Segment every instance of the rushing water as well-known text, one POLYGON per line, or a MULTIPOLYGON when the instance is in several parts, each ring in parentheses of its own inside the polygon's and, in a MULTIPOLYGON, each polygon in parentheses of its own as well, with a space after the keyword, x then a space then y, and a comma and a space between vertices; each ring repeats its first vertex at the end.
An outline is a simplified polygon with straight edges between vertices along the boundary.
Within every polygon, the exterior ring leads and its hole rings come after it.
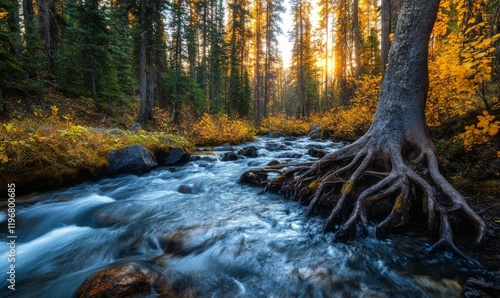
MULTIPOLYGON (((169 280, 177 289, 205 297, 452 297, 460 295, 460 286, 468 276, 482 274, 474 271, 474 266, 447 253, 426 254, 427 244, 401 236, 380 240, 370 237, 343 243, 333 243, 333 233, 322 234, 324 218, 318 217, 306 218, 303 206, 273 194, 258 195, 259 189, 237 183, 239 177, 245 169, 263 166, 272 160, 285 160, 284 154, 303 154, 296 162, 315 159, 306 154, 308 145, 316 144, 328 149, 334 149, 330 142, 313 142, 304 137, 291 142, 280 139, 262 138, 251 144, 258 148, 259 157, 223 162, 217 159, 219 152, 179 167, 159 168, 143 176, 127 175, 86 183, 61 191, 50 192, 27 199, 17 208, 17 226, 16 291, 14 297, 70 297, 75 294, 82 282, 93 273, 113 264, 132 261, 167 275, 169 280)), ((0 297, 9 294, 4 269, 8 268, 6 247, 0 249, 0 267, 3 273, 0 279, 0 297)), ((1 243, 8 242, 5 234, 6 210, 0 212, 1 243)))

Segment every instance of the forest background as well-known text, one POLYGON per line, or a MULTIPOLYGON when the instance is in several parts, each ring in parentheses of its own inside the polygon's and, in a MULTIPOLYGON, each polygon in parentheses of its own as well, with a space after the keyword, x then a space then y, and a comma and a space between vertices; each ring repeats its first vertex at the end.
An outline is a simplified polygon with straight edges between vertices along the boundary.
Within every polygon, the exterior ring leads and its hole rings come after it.
MULTIPOLYGON (((379 87, 387 64, 387 57, 401 0, 293 0, 289 2, 265 0, 111 0, 0 0, 0 181, 37 176, 58 179, 78 174, 72 169, 83 169, 97 175, 107 167, 107 154, 111 150, 139 143, 154 151, 178 147, 192 149, 194 145, 212 145, 243 142, 262 134, 278 131, 290 135, 309 134, 312 128, 322 137, 351 141, 362 135, 369 127, 375 112, 379 87), (284 34, 289 39, 291 48, 285 48, 278 42, 284 34), (282 28, 283 18, 291 18, 291 28, 282 28)), ((429 128, 439 151, 443 171, 449 176, 479 179, 499 179, 500 172, 500 0, 461 1, 457 0, 442 0, 430 43, 429 77, 430 87, 426 115, 429 128)))

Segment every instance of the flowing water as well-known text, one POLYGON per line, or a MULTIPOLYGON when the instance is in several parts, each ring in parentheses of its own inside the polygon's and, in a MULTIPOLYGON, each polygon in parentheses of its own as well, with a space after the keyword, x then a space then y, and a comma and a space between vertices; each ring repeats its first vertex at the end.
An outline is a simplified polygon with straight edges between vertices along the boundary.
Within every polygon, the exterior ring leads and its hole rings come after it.
MULTIPOLYGON (((259 157, 223 162, 218 159, 219 153, 215 152, 182 166, 159 168, 143 176, 127 175, 84 183, 65 190, 50 192, 28 198, 17 206, 17 222, 16 291, 14 297, 72 297, 86 278, 95 272, 116 263, 135 262, 146 268, 165 274, 176 289, 194 294, 199 297, 459 297, 464 280, 470 276, 483 274, 475 266, 448 253, 427 254, 428 244, 402 236, 381 240, 369 237, 342 243, 333 243, 333 233, 322 233, 324 217, 305 217, 303 206, 274 194, 258 195, 260 189, 239 184, 238 179, 245 169, 263 166, 273 160, 285 160, 287 155, 296 154, 294 163, 315 159, 306 154, 308 145, 317 145, 329 150, 335 147, 329 142, 314 142, 304 137, 287 143, 283 138, 276 139, 263 137, 251 144, 258 148, 259 157)), ((12 294, 6 284, 7 253, 4 246, 0 251, 0 267, 3 273, 0 279, 0 296, 12 294)), ((1 243, 6 243, 6 210, 0 211, 1 243)))

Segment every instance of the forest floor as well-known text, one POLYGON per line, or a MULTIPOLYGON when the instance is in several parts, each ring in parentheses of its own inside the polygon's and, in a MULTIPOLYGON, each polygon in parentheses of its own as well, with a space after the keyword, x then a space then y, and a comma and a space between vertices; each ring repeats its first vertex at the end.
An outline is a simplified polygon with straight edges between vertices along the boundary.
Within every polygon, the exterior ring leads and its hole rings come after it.
POLYGON ((469 204, 486 222, 489 234, 483 245, 472 249, 469 253, 484 266, 494 271, 500 271, 500 184, 499 179, 493 180, 484 180, 480 181, 459 177, 447 177, 450 181, 464 196, 469 204))

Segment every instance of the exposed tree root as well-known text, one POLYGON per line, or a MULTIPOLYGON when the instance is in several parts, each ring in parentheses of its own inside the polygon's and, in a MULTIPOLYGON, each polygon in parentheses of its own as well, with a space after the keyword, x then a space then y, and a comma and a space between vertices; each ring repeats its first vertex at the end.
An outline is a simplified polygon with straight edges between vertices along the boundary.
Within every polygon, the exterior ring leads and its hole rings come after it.
POLYGON ((241 177, 241 181, 255 184, 266 185, 265 190, 275 190, 286 196, 308 205, 307 214, 311 215, 325 200, 333 201, 333 207, 324 226, 325 231, 336 229, 336 240, 343 240, 349 237, 358 229, 365 230, 368 223, 370 211, 377 203, 388 202, 392 205, 392 210, 387 210, 383 220, 379 221, 376 230, 377 237, 384 237, 392 232, 394 228, 408 223, 413 210, 422 209, 417 214, 424 214, 427 218, 426 222, 430 232, 439 237, 431 249, 444 245, 464 258, 469 258, 455 245, 450 216, 462 220, 467 220, 475 226, 477 233, 475 240, 477 244, 481 243, 486 233, 486 226, 483 220, 470 208, 461 194, 449 184, 439 171, 437 159, 432 142, 428 140, 417 142, 399 141, 367 134, 350 145, 326 155, 311 165, 280 165, 273 168, 248 170, 241 177), (274 172, 279 176, 268 180, 268 172, 274 172), (266 174, 256 181, 251 178, 266 174))

